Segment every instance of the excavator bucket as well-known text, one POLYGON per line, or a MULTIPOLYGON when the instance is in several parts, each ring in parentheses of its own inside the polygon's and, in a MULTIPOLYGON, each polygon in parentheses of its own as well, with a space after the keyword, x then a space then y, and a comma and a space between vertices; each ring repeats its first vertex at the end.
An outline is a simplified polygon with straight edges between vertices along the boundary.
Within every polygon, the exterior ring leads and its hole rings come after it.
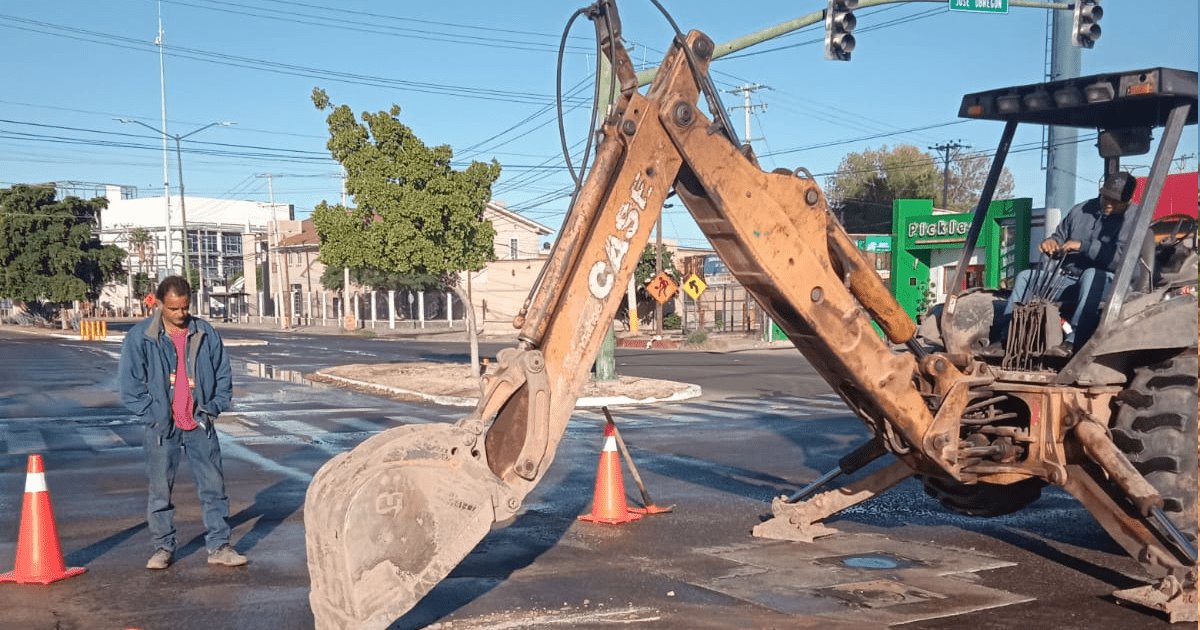
POLYGON ((306 505, 322 509, 305 511, 306 544, 311 582, 310 600, 317 628, 385 628, 410 609, 443 578, 483 539, 496 519, 494 502, 508 493, 483 462, 476 434, 455 424, 430 424, 395 427, 330 460, 317 472, 306 495, 306 505))

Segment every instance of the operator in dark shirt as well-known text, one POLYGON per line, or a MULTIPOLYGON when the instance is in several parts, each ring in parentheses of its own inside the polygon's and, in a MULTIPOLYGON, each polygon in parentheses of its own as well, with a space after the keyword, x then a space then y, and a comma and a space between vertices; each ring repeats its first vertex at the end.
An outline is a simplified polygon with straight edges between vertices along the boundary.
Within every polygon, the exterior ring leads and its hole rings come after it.
MULTIPOLYGON (((1053 283, 1053 295, 1060 299, 1076 294, 1074 311, 1069 320, 1070 328, 1063 344, 1047 350, 1046 355, 1066 357, 1088 340, 1099 324, 1100 306, 1112 280, 1115 269, 1128 244, 1122 237, 1122 226, 1136 186, 1136 179, 1128 172, 1118 172, 1106 178, 1097 197, 1078 204, 1069 211, 1053 234, 1039 245, 1040 252, 1050 257, 1064 256, 1059 272, 1054 278, 1045 278, 1046 270, 1028 269, 1018 273, 1001 322, 1003 335, 1007 335, 1008 326, 1015 304, 1027 302, 1032 296, 1028 294, 1031 289, 1047 281, 1053 283)), ((1003 345, 1002 341, 983 350, 986 356, 1003 356, 1003 345)))

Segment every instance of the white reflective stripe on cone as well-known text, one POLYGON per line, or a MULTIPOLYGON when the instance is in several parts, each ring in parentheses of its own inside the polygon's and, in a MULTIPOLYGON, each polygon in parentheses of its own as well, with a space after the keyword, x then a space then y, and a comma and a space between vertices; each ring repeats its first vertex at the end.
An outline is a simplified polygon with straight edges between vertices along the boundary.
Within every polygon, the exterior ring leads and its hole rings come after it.
POLYGON ((614 452, 617 450, 615 438, 614 436, 607 437, 603 448, 603 452, 614 452))
POLYGON ((25 493, 40 492, 46 492, 47 488, 44 473, 28 473, 26 477, 25 489, 25 493))

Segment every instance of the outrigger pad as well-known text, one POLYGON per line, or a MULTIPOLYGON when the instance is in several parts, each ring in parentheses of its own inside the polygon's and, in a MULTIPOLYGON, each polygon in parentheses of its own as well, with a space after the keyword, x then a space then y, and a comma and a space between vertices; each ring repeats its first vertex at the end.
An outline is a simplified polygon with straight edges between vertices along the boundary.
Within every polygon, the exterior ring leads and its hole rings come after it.
POLYGON ((1173 577, 1166 577, 1157 584, 1116 591, 1112 594, 1115 598, 1167 613, 1170 623, 1190 622, 1195 624, 1200 618, 1198 613, 1196 584, 1192 583, 1189 587, 1180 585, 1179 581, 1173 577))

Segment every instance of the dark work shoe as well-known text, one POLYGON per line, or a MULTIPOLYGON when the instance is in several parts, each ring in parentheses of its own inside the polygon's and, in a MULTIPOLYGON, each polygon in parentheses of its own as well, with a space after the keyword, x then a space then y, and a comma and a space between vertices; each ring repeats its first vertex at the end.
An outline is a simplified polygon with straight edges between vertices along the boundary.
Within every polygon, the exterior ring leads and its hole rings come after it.
POLYGON ((1001 342, 994 342, 976 352, 977 354, 981 358, 999 359, 1005 357, 1005 345, 1001 342))
POLYGON ((146 568, 152 570, 160 570, 168 568, 173 560, 173 552, 160 548, 155 551, 146 564, 146 568))
POLYGON ((211 565, 234 566, 241 566, 247 564, 248 561, 245 555, 239 554, 230 544, 224 544, 214 551, 209 553, 207 562, 211 565))
POLYGON ((1073 345, 1069 342, 1064 342, 1055 346, 1048 348, 1043 352, 1043 356, 1054 358, 1066 358, 1072 355, 1073 351, 1073 345))

